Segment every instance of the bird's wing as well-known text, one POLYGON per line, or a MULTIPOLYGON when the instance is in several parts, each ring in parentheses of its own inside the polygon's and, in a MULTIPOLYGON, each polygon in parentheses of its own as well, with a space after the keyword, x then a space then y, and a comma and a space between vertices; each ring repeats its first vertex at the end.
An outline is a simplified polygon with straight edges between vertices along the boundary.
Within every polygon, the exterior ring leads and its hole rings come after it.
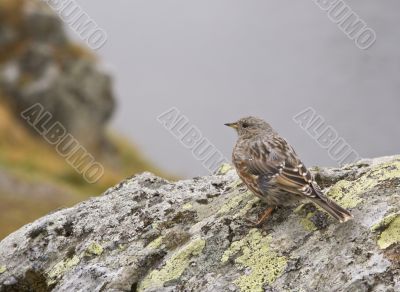
POLYGON ((243 163, 245 163, 249 172, 265 181, 272 182, 273 180, 274 185, 288 192, 307 197, 313 198, 317 195, 314 189, 317 185, 314 181, 313 176, 299 159, 291 146, 281 137, 276 137, 273 139, 268 140, 264 138, 256 139, 250 142, 248 156, 243 163))

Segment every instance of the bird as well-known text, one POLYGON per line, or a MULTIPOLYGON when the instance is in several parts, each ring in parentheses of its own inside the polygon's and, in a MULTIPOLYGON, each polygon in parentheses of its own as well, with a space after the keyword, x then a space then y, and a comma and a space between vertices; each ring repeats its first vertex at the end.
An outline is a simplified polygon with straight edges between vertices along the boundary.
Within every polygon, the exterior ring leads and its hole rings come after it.
POLYGON ((252 222, 256 225, 259 225, 267 220, 273 212, 279 206, 291 206, 308 200, 316 204, 341 223, 345 222, 353 218, 352 214, 324 194, 315 180, 314 176, 300 159, 291 145, 282 137, 265 121, 256 117, 250 116, 242 118, 236 122, 224 124, 227 126, 235 129, 238 135, 238 139, 232 153, 232 161, 239 177, 252 193, 266 203, 268 207, 257 222, 252 222))

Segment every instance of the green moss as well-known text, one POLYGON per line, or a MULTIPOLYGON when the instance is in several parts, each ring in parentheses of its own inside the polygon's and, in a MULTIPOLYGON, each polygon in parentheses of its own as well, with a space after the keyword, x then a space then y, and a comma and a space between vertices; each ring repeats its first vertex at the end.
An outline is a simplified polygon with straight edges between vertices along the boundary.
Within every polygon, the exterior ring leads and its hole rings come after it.
POLYGON ((400 216, 396 216, 396 217, 391 219, 391 221, 388 225, 388 226, 381 234, 378 240, 378 245, 381 249, 385 249, 396 243, 400 243, 400 216))
POLYGON ((189 264, 190 260, 192 257, 200 254, 205 246, 205 240, 201 239, 197 239, 190 242, 185 246, 176 252, 170 259, 166 261, 165 265, 159 270, 154 270, 149 273, 143 280, 140 285, 138 291, 142 291, 148 288, 158 288, 162 287, 165 282, 173 280, 179 278, 185 270, 189 264))
POLYGON ((348 181, 344 180, 340 181, 333 186, 327 194, 336 201, 342 206, 346 208, 354 208, 363 201, 359 196, 366 192, 371 190, 382 183, 390 179, 400 177, 400 161, 391 161, 393 162, 385 163, 381 164, 374 167, 365 174, 358 179, 354 181, 348 181))
POLYGON ((93 243, 91 243, 86 250, 86 253, 90 255, 97 255, 97 256, 102 254, 104 250, 102 246, 99 244, 95 242, 93 243))
POLYGON ((7 268, 4 266, 0 266, 0 274, 2 274, 7 271, 7 268))
POLYGON ((74 257, 66 259, 62 261, 61 261, 51 268, 49 272, 47 273, 49 278, 48 285, 51 285, 57 282, 57 279, 60 277, 73 267, 77 265, 79 265, 78 264, 80 260, 78 256, 74 256, 74 257))
POLYGON ((226 250, 222 257, 221 262, 224 263, 228 261, 231 257, 241 252, 241 256, 235 259, 235 262, 239 268, 249 268, 251 269, 250 273, 239 277, 234 282, 240 289, 242 291, 247 291, 251 292, 256 291, 263 291, 263 285, 267 283, 271 284, 284 272, 287 262, 286 258, 277 256, 275 252, 271 251, 269 244, 271 240, 271 237, 263 237, 261 233, 256 229, 252 229, 246 237, 239 241, 233 242, 228 250, 226 250))

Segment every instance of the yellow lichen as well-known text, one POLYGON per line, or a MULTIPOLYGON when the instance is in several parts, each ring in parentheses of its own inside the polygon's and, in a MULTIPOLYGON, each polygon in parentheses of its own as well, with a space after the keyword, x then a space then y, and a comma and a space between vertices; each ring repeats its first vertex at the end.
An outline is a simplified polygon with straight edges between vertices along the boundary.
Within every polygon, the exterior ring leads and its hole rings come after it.
POLYGON ((227 173, 228 172, 232 169, 232 166, 230 164, 226 163, 225 163, 221 165, 217 172, 218 174, 222 174, 222 175, 227 173))
POLYGON ((156 239, 152 241, 146 246, 147 248, 156 249, 160 247, 162 245, 163 241, 163 236, 161 236, 156 239))
POLYGON ((246 205, 237 212, 238 213, 234 215, 233 218, 241 218, 243 217, 250 211, 254 204, 261 200, 259 198, 254 196, 254 198, 249 201, 246 205))
POLYGON ((313 212, 311 212, 307 214, 306 218, 302 218, 300 221, 301 224, 306 230, 311 232, 314 231, 318 229, 315 225, 310 219, 315 213, 313 212))
POLYGON ((49 272, 47 273, 49 279, 48 284, 51 285, 57 282, 57 279, 70 269, 78 264, 80 260, 78 256, 75 255, 74 257, 66 259, 62 261, 61 261, 51 268, 49 272))
POLYGON ((307 204, 301 204, 292 211, 295 213, 301 215, 303 212, 303 207, 307 204))
POLYGON ((385 217, 379 222, 375 224, 371 227, 371 231, 374 232, 375 232, 379 230, 385 229, 398 215, 400 215, 399 213, 392 213, 385 217))
POLYGON ((4 266, 0 266, 0 274, 2 274, 7 271, 7 268, 4 266))
POLYGON ((235 196, 228 201, 227 203, 222 206, 218 212, 219 215, 227 214, 228 213, 232 210, 239 206, 240 203, 245 200, 249 200, 250 199, 252 195, 250 192, 246 192, 235 196))
POLYGON ((357 196, 363 192, 361 190, 362 186, 354 182, 342 180, 337 183, 329 190, 328 195, 330 197, 335 201, 341 206, 345 208, 355 208, 358 204, 362 202, 361 197, 357 196))
POLYGON ((159 229, 160 225, 162 221, 158 221, 151 224, 151 225, 153 229, 159 229))
POLYGON ((392 219, 388 226, 381 234, 378 240, 378 245, 381 249, 385 249, 396 243, 400 243, 400 216, 396 216, 398 217, 392 218, 392 219))
POLYGON ((378 165, 374 167, 355 181, 348 181, 344 180, 340 181, 333 186, 327 194, 336 201, 342 206, 346 208, 351 208, 355 207, 362 202, 360 195, 374 188, 384 182, 393 178, 400 178, 400 161, 391 161, 393 162, 383 163, 378 165))
POLYGON ((189 210, 193 208, 193 205, 191 203, 187 203, 182 206, 182 210, 185 210, 183 211, 188 210, 189 210))
POLYGON ((271 240, 271 237, 263 237, 261 233, 256 229, 252 229, 246 237, 239 241, 233 242, 228 250, 226 250, 222 257, 221 262, 225 263, 233 256, 241 252, 241 256, 235 259, 235 262, 239 268, 245 269, 250 268, 250 273, 239 277, 234 282, 240 289, 241 291, 252 292, 263 291, 263 285, 266 283, 272 284, 284 271, 287 261, 285 257, 281 257, 271 250, 269 244, 271 240))
POLYGON ((149 273, 143 280, 140 285, 138 290, 142 291, 148 288, 158 288, 162 287, 165 282, 179 278, 185 270, 189 264, 190 260, 192 257, 200 254, 205 246, 205 240, 201 239, 197 239, 190 242, 185 246, 172 255, 170 259, 166 261, 165 265, 159 270, 154 270, 149 273))
POLYGON ((93 243, 91 243, 86 250, 86 254, 93 255, 100 255, 102 254, 104 250, 102 246, 99 244, 95 242, 93 243))
POLYGON ((304 207, 308 204, 301 204, 293 210, 293 212, 303 217, 300 221, 300 224, 308 231, 314 231, 318 229, 315 225, 310 219, 311 218, 315 215, 315 212, 311 212, 307 213, 307 208, 304 207))

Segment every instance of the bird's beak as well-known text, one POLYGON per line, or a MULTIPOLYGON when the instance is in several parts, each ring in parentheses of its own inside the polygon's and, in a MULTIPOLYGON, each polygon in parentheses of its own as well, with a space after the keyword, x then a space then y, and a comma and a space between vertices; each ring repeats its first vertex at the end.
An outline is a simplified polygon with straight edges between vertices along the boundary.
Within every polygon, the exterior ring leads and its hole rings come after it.
POLYGON ((226 126, 236 129, 238 129, 238 125, 235 121, 234 123, 229 123, 223 124, 226 126))

